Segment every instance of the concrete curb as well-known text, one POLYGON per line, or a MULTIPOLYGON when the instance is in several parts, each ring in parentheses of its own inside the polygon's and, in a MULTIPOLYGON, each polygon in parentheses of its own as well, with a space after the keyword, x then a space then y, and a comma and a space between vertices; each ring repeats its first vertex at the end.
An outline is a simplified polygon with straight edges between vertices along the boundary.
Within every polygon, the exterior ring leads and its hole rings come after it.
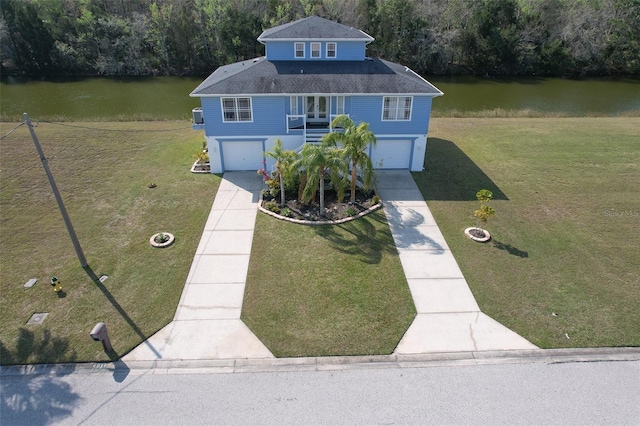
POLYGON ((387 355, 257 359, 185 360, 132 361, 125 363, 121 361, 105 363, 47 364, 4 366, 0 367, 0 377, 31 375, 44 375, 62 376, 70 374, 115 374, 116 372, 136 375, 147 374, 215 374, 320 371, 330 371, 362 369, 399 368, 415 368, 543 363, 548 364, 588 362, 640 361, 640 347, 623 347, 619 348, 587 348, 468 352, 415 354, 407 355, 397 354, 387 355))

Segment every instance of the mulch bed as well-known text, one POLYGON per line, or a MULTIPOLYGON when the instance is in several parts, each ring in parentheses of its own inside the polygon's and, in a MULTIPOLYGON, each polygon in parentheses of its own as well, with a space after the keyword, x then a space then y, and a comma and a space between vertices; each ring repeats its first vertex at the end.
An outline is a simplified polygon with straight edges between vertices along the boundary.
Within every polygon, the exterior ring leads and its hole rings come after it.
MULTIPOLYGON (((354 216, 374 206, 372 199, 375 195, 374 191, 367 192, 357 189, 354 203, 350 203, 350 191, 347 191, 343 201, 339 201, 334 190, 325 190, 325 209, 324 215, 320 215, 319 198, 319 194, 316 194, 316 201, 305 204, 297 200, 297 192, 287 191, 285 196, 286 202, 286 208, 289 209, 287 217, 294 219, 310 221, 334 221, 354 216)), ((280 203, 280 195, 274 196, 267 191, 263 193, 262 207, 268 210, 273 211, 269 206, 272 206, 274 202, 279 209, 280 203)), ((284 211, 274 211, 277 213, 284 216, 284 211)))

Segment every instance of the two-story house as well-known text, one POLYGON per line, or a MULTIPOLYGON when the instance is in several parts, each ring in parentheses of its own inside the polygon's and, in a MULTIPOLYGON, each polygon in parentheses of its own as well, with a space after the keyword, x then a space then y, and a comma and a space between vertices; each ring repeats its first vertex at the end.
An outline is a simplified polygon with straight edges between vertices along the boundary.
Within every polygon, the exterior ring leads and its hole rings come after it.
POLYGON ((381 59, 373 59, 366 56, 366 46, 375 39, 360 30, 318 17, 312 16, 266 30, 257 39, 265 45, 265 56, 220 67, 195 89, 189 96, 201 98, 201 109, 194 110, 194 129, 204 129, 213 174, 233 170, 256 170, 264 168, 264 152, 269 151, 278 137, 287 149, 300 150, 304 144, 316 142, 326 133, 333 130, 330 123, 337 115, 346 114, 356 123, 368 122, 377 139, 377 145, 368 149, 375 168, 423 170, 432 99, 444 93, 407 67, 381 59))

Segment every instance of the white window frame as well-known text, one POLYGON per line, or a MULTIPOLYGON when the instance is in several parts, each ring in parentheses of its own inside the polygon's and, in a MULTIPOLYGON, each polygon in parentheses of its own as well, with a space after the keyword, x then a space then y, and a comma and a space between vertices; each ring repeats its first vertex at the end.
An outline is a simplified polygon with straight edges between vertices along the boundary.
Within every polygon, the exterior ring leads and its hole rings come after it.
POLYGON ((252 98, 248 97, 221 97, 221 106, 222 118, 224 123, 248 123, 253 122, 252 98), (243 106, 239 103, 245 99, 248 103, 248 107, 243 106), (233 114, 233 116, 229 118, 228 114, 233 114), (232 101, 232 105, 228 104, 232 101))
POLYGON ((411 121, 413 105, 413 96, 384 96, 382 106, 382 121, 411 121), (408 100, 408 106, 406 105, 408 100))
POLYGON ((321 58, 321 48, 322 46, 320 42, 311 42, 310 47, 311 52, 310 54, 310 58, 321 58))
POLYGON ((294 45, 294 58, 305 58, 306 51, 305 53, 305 51, 306 47, 304 42, 295 42, 294 45), (300 50, 297 48, 301 46, 302 47, 301 52, 303 54, 300 56, 298 56, 298 52, 300 52, 300 50))
POLYGON ((328 58, 332 59, 337 58, 337 43, 335 42, 327 42, 326 45, 326 58, 328 58), (330 49, 329 47, 330 45, 333 46, 332 52, 333 50, 333 56, 329 55, 330 49))
POLYGON ((299 107, 298 108, 299 103, 298 100, 298 96, 290 96, 290 115, 298 115, 299 107))
POLYGON ((345 96, 336 96, 336 115, 341 115, 345 114, 345 96))

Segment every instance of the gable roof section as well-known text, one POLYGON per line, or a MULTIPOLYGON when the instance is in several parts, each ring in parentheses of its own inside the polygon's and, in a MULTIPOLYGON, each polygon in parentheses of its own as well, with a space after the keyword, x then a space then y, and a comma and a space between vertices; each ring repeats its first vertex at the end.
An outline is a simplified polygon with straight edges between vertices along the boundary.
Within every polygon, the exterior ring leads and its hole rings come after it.
POLYGON ((334 62, 316 61, 268 61, 262 57, 220 67, 193 91, 190 96, 201 97, 227 95, 316 94, 396 94, 442 96, 441 91, 407 67, 381 59, 368 59, 364 61, 338 61, 334 62))
POLYGON ((374 38, 360 30, 316 16, 312 16, 291 22, 272 28, 266 30, 258 37, 258 41, 262 42, 272 40, 277 40, 281 41, 290 40, 309 40, 313 39, 348 40, 363 40, 369 42, 373 41, 374 38))

